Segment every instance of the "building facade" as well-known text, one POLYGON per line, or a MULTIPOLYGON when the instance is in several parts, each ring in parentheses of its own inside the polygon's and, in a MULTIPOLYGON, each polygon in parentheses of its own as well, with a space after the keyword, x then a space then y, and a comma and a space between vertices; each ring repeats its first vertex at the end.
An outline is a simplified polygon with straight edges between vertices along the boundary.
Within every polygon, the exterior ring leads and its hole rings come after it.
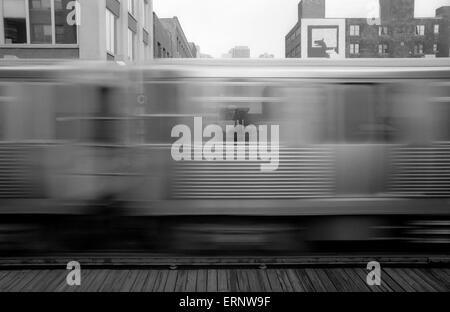
POLYGON ((155 23, 156 30, 158 34, 155 38, 154 46, 155 44, 155 58, 163 57, 180 58, 197 58, 197 53, 195 44, 188 41, 185 35, 178 18, 174 17, 172 18, 159 18, 156 26, 155 23), (164 52, 160 52, 160 49, 166 49, 166 56, 164 56, 164 52), (170 40, 170 45, 165 41, 170 40), (162 40, 158 41, 158 38, 162 40))
POLYGON ((152 0, 79 0, 75 1, 67 0, 0 0, 0 57, 64 59, 103 60, 111 60, 128 62, 149 60, 153 57, 153 7, 152 0))
POLYGON ((299 3, 298 10, 299 20, 285 38, 286 58, 397 58, 420 57, 449 57, 448 40, 448 24, 449 18, 445 7, 438 9, 434 18, 415 18, 414 14, 415 6, 414 0, 379 0, 379 13, 377 17, 369 17, 337 19, 327 18, 325 7, 325 0, 304 0, 299 3))
POLYGON ((163 25, 157 15, 153 12, 154 34, 154 41, 153 45, 154 49, 154 58, 173 58, 173 46, 172 39, 170 34, 163 25))
POLYGON ((233 48, 232 48, 227 55, 230 57, 228 58, 250 58, 250 51, 249 47, 245 46, 237 46, 233 48))

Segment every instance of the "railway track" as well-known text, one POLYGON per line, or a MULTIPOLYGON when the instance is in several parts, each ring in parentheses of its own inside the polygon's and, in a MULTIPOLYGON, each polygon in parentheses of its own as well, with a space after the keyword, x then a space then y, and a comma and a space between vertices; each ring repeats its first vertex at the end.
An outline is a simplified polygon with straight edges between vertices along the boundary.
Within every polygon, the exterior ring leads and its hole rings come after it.
POLYGON ((450 266, 450 255, 391 254, 355 255, 327 255, 283 256, 227 256, 179 256, 163 254, 124 253, 72 253, 65 254, 38 256, 6 257, 0 257, 0 268, 9 268, 13 267, 24 268, 34 267, 39 268, 59 268, 71 261, 77 261, 83 266, 95 268, 126 268, 155 267, 171 269, 182 267, 192 268, 213 267, 225 268, 236 267, 258 268, 273 267, 319 267, 356 266, 365 267, 370 261, 376 261, 386 266, 392 267, 405 266, 450 266))
POLYGON ((349 257, 323 257, 255 258, 165 258, 161 256, 143 257, 131 256, 125 257, 83 256, 61 256, 57 258, 28 258, 14 259, 1 258, 0 263, 0 292, 169 292, 339 292, 450 292, 450 258, 442 256, 424 257, 417 256, 349 257), (77 286, 69 286, 66 279, 70 271, 66 269, 66 260, 77 258, 81 262, 80 278, 81 284, 77 286), (381 261, 381 285, 369 285, 367 281, 368 272, 365 261, 376 260, 381 261))

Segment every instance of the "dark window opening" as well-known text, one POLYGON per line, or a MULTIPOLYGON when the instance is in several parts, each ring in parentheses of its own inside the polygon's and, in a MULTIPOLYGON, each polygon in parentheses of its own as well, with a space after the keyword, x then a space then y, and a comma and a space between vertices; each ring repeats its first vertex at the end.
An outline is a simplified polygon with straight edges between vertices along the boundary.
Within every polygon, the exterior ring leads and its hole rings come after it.
POLYGON ((27 42, 26 19, 20 18, 5 18, 4 20, 5 36, 5 43, 8 44, 14 44, 27 43, 27 42))

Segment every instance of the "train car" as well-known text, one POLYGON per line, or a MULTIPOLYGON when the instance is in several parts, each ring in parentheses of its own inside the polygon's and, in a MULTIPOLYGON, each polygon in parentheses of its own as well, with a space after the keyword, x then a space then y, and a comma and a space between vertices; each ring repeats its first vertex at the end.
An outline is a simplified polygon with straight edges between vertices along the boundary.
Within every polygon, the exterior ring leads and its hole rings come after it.
MULTIPOLYGON (((23 250, 46 249, 54 243, 64 246, 73 237, 91 236, 97 227, 79 217, 102 215, 111 211, 112 203, 117 201, 126 188, 130 164, 126 147, 130 139, 128 117, 131 105, 127 105, 128 83, 127 72, 120 66, 97 63, 78 63, 55 61, 19 61, 0 63, 0 193, 0 239, 3 243, 1 250, 19 249, 23 250), (61 237, 60 242, 55 242, 56 237, 61 237)), ((96 218, 90 217, 90 222, 96 218)))
POLYGON ((152 155, 153 162, 143 167, 141 180, 134 192, 127 213, 161 218, 176 248, 267 247, 304 246, 306 242, 321 243, 350 242, 375 242, 382 245, 389 241, 440 243, 444 246, 449 243, 450 147, 449 138, 450 112, 450 65, 449 61, 386 60, 310 62, 292 61, 180 61, 162 62, 134 69, 135 75, 143 79, 145 107, 139 117, 144 144, 136 148, 144 155, 152 155), (262 170, 263 166, 273 164, 271 157, 261 157, 261 146, 277 148, 276 170, 262 170), (209 157, 204 153, 211 152, 211 142, 223 141, 209 157), (240 146, 245 150, 244 157, 237 156, 240 146), (276 126, 279 132, 277 137, 270 134, 276 126), (235 150, 227 158, 230 145, 235 150), (279 147, 271 144, 278 139, 279 147))
POLYGON ((450 218, 450 63, 446 60, 367 60, 306 62, 294 60, 278 61, 242 61, 164 60, 136 66, 124 66, 112 63, 0 63, 0 250, 10 250, 16 245, 25 250, 107 249, 112 250, 152 250, 176 252, 209 251, 296 251, 352 248, 374 250, 374 246, 423 250, 422 246, 448 247, 450 218))

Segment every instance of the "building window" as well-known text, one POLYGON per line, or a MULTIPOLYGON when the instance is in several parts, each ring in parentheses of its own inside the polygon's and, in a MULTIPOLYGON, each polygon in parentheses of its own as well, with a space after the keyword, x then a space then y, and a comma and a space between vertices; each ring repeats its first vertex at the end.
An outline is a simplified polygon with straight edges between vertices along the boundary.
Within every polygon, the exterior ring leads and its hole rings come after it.
POLYGON ((439 34, 439 24, 435 24, 434 27, 434 34, 437 35, 439 34))
POLYGON ((116 38, 116 16, 108 9, 106 9, 106 48, 107 52, 113 55, 115 54, 116 38))
POLYGON ((436 43, 434 44, 433 45, 433 53, 437 53, 438 51, 438 44, 436 43))
POLYGON ((67 18, 71 10, 66 9, 68 5, 71 0, 54 0, 55 30, 55 42, 58 44, 77 44, 77 25, 68 25, 67 18))
POLYGON ((416 28, 416 35, 423 36, 425 35, 425 25, 417 25, 416 28))
POLYGON ((30 30, 31 43, 42 44, 51 44, 53 41, 52 37, 53 32, 52 27, 52 7, 51 0, 29 0, 29 8, 30 30))
POLYGON ((68 17, 73 9, 69 4, 73 1, 69 0, 3 0, 4 36, 6 44, 21 44, 25 43, 38 44, 77 44, 77 27, 76 23, 68 24, 68 17))
POLYGON ((354 43, 350 44, 350 53, 351 55, 355 55, 359 54, 359 44, 357 43, 354 43))
POLYGON ((388 47, 389 49, 388 44, 379 44, 378 47, 378 51, 379 55, 384 56, 388 54, 389 53, 388 49, 388 47))
POLYGON ((423 54, 423 44, 421 43, 417 44, 416 44, 414 48, 414 54, 418 55, 423 54))
POLYGON ((28 42, 27 35, 26 16, 27 16, 26 12, 25 1, 9 0, 4 0, 3 3, 4 32, 5 42, 7 44, 22 44, 28 42))
POLYGON ((350 36, 359 36, 360 34, 360 26, 358 25, 350 25, 350 36))
POLYGON ((386 35, 388 35, 388 27, 386 26, 379 26, 379 36, 386 35))
POLYGON ((128 45, 127 52, 128 60, 133 61, 135 57, 135 36, 134 32, 130 29, 128 29, 128 45))

